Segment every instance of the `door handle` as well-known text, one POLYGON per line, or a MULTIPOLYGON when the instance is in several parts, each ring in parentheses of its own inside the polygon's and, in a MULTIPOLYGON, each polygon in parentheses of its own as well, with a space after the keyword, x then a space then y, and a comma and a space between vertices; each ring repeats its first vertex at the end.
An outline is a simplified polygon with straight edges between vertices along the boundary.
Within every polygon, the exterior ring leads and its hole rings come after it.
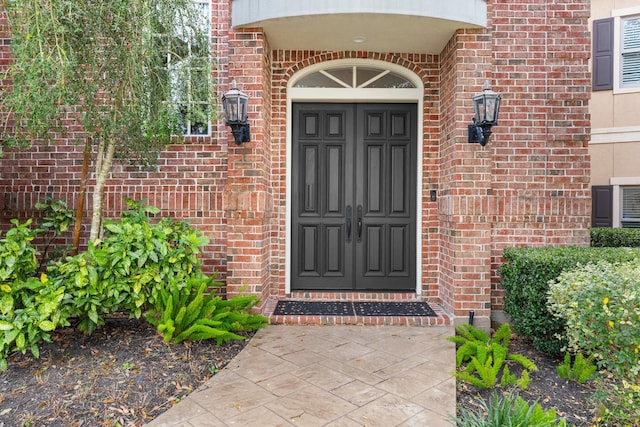
POLYGON ((360 204, 357 208, 357 220, 358 236, 358 240, 361 240, 362 234, 362 207, 360 204))
POLYGON ((351 241, 352 223, 352 207, 347 205, 346 210, 346 225, 347 241, 351 241))

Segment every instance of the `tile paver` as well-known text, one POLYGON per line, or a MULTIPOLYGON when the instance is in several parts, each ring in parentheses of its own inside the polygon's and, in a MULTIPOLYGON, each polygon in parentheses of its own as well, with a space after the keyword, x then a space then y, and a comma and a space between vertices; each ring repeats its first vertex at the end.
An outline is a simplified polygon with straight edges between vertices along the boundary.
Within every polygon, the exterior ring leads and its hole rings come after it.
POLYGON ((362 426, 414 426, 431 427, 450 426, 446 417, 455 413, 455 381, 450 374, 455 368, 455 347, 444 339, 455 332, 450 326, 417 327, 399 326, 300 326, 270 325, 255 335, 243 351, 220 372, 178 404, 148 424, 149 427, 265 426, 324 426, 339 427, 362 426))

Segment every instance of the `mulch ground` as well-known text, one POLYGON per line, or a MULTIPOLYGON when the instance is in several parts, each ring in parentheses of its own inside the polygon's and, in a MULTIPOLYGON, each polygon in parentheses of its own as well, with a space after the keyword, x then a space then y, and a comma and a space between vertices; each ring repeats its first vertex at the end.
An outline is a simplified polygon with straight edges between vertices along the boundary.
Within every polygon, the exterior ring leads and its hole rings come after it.
POLYGON ((187 342, 175 345, 165 343, 152 326, 142 321, 126 319, 112 319, 87 338, 72 329, 60 330, 53 335, 53 343, 41 345, 39 359, 34 359, 29 353, 13 355, 9 360, 7 371, 0 373, 0 427, 27 426, 141 426, 163 413, 225 366, 245 346, 247 341, 234 341, 217 347, 214 340, 198 342, 187 342))
MULTIPOLYGON (((214 341, 189 342, 176 345, 164 343, 153 327, 142 321, 126 319, 111 319, 88 338, 72 329, 60 330, 53 335, 53 343, 42 345, 40 359, 35 359, 29 355, 16 354, 10 357, 8 371, 0 373, 0 427, 31 426, 141 426, 163 413, 211 377, 243 349, 247 341, 235 341, 218 347, 214 341)), ((538 401, 547 409, 553 407, 573 426, 591 426, 593 417, 593 406, 589 399, 594 392, 592 383, 582 385, 558 378, 556 367, 560 361, 539 354, 523 340, 513 339, 509 352, 524 354, 538 365, 539 371, 531 374, 532 381, 527 390, 519 393, 530 402, 538 401)), ((495 390, 483 390, 458 382, 458 407, 477 408, 479 396, 487 400, 495 390)), ((498 393, 507 392, 497 388, 498 393)))

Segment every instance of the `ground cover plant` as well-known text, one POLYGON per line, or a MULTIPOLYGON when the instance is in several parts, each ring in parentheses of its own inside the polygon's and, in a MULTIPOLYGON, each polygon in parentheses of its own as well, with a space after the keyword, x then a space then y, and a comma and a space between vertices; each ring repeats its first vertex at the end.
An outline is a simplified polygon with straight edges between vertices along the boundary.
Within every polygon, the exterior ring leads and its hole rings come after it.
MULTIPOLYGON (((522 355, 535 364, 537 370, 531 370, 526 388, 496 382, 495 386, 490 388, 480 387, 462 379, 457 379, 456 388, 458 426, 480 426, 487 427, 496 425, 529 426, 558 426, 565 422, 569 426, 587 427, 608 425, 597 422, 596 411, 597 402, 592 398, 597 391, 596 382, 591 378, 583 383, 559 376, 557 370, 564 360, 537 351, 529 340, 514 333, 509 342, 509 353, 522 355), (534 411, 544 411, 539 424, 530 424, 534 411), (527 404, 526 408, 521 402, 514 406, 519 397, 527 404), (504 422, 504 424, 496 424, 491 422, 504 422)), ((505 364, 513 375, 520 377, 525 368, 519 363, 507 360, 505 364)))
POLYGON ((509 393, 502 395, 494 392, 491 396, 488 402, 482 401, 479 408, 475 410, 471 410, 467 408, 461 408, 460 415, 455 421, 458 427, 503 427, 507 426, 518 427, 564 427, 567 425, 566 420, 557 417, 555 409, 544 410, 538 402, 531 404, 520 396, 514 393, 509 393))

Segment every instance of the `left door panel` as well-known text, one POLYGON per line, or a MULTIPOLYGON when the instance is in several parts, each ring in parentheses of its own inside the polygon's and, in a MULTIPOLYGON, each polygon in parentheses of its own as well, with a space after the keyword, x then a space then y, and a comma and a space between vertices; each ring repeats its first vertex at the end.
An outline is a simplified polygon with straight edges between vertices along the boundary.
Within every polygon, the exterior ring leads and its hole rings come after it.
POLYGON ((292 289, 351 289, 353 285, 353 241, 352 207, 348 203, 353 200, 354 170, 346 165, 353 165, 353 133, 354 113, 352 104, 293 104, 293 114, 292 177, 292 289))

